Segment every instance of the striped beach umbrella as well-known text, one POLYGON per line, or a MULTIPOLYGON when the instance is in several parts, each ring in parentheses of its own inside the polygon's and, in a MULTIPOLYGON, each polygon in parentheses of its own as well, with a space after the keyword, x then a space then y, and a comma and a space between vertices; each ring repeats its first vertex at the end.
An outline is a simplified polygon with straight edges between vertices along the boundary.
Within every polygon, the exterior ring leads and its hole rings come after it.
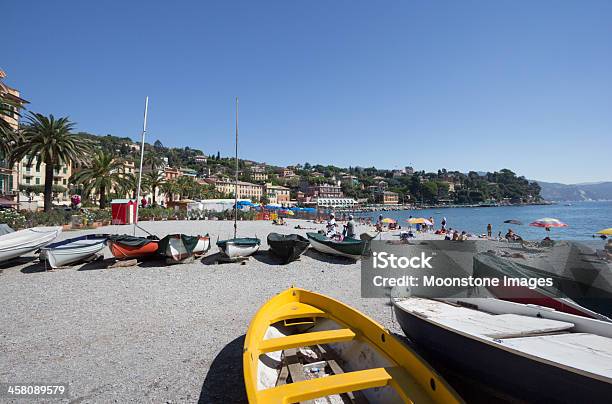
POLYGON ((382 221, 382 223, 388 223, 386 224, 396 223, 396 220, 395 220, 391 218, 384 218, 382 221))
POLYGON ((529 224, 529 226, 535 227, 539 227, 548 229, 552 227, 568 227, 568 225, 555 218, 541 218, 529 224))

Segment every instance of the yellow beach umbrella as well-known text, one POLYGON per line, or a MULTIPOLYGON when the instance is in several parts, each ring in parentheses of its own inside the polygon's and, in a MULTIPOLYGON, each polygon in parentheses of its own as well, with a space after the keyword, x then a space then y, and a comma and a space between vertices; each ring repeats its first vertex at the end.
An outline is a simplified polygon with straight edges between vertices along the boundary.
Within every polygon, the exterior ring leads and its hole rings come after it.
POLYGON ((597 234, 608 235, 612 235, 612 228, 606 228, 608 229, 604 229, 597 232, 597 234))
POLYGON ((391 218, 385 218, 381 221, 384 223, 396 223, 396 220, 395 220, 391 218))
POLYGON ((411 219, 407 219, 407 222, 411 224, 421 224, 432 225, 431 221, 427 220, 429 219, 421 218, 409 218, 411 219))

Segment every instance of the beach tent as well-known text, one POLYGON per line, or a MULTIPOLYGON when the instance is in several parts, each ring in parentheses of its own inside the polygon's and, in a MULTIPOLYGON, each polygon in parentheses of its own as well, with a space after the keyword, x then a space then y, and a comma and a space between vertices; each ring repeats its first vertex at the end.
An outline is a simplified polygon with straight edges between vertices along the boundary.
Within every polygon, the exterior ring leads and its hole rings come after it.
POLYGON ((132 224, 137 222, 136 213, 137 204, 136 200, 130 199, 115 199, 111 201, 112 225, 132 224))

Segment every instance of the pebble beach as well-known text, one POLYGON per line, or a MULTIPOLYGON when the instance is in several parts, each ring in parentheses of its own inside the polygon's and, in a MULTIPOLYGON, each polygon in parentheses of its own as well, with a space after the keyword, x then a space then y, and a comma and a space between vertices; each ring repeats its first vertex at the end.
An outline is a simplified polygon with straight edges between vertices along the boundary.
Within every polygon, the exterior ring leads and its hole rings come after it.
MULTIPOLYGON (((216 264, 218 256, 214 241, 233 235, 233 221, 181 221, 141 222, 144 229, 160 236, 170 233, 201 234, 210 233, 212 246, 206 256, 192 263, 168 266, 162 261, 144 261, 133 267, 109 268, 111 252, 105 251, 105 259, 49 272, 32 254, 0 266, 0 380, 14 382, 69 383, 69 402, 245 402, 241 356, 243 340, 251 319, 260 306, 277 293, 293 285, 328 295, 356 308, 398 334, 402 331, 393 319, 391 308, 386 299, 361 299, 360 294, 360 263, 321 254, 310 249, 299 260, 286 265, 278 265, 268 254, 265 239, 269 232, 305 234, 308 230, 295 230, 296 225, 319 229, 324 226, 301 220, 289 220, 285 227, 261 221, 239 222, 239 236, 257 236, 262 239, 261 250, 244 264, 236 263, 216 264)), ((132 233, 132 226, 109 226, 91 230, 63 232, 58 240, 90 233, 132 233)), ((358 224, 357 233, 372 229, 358 224)))

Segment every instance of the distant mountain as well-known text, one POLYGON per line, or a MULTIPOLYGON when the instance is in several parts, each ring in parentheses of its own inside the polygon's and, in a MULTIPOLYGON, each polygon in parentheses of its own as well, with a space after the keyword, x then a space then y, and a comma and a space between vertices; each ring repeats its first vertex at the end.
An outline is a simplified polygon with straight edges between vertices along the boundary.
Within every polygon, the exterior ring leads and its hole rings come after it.
POLYGON ((572 184, 550 183, 541 181, 537 181, 541 188, 541 196, 545 199, 551 201, 574 201, 597 200, 612 200, 612 182, 587 183, 579 184, 572 184))

